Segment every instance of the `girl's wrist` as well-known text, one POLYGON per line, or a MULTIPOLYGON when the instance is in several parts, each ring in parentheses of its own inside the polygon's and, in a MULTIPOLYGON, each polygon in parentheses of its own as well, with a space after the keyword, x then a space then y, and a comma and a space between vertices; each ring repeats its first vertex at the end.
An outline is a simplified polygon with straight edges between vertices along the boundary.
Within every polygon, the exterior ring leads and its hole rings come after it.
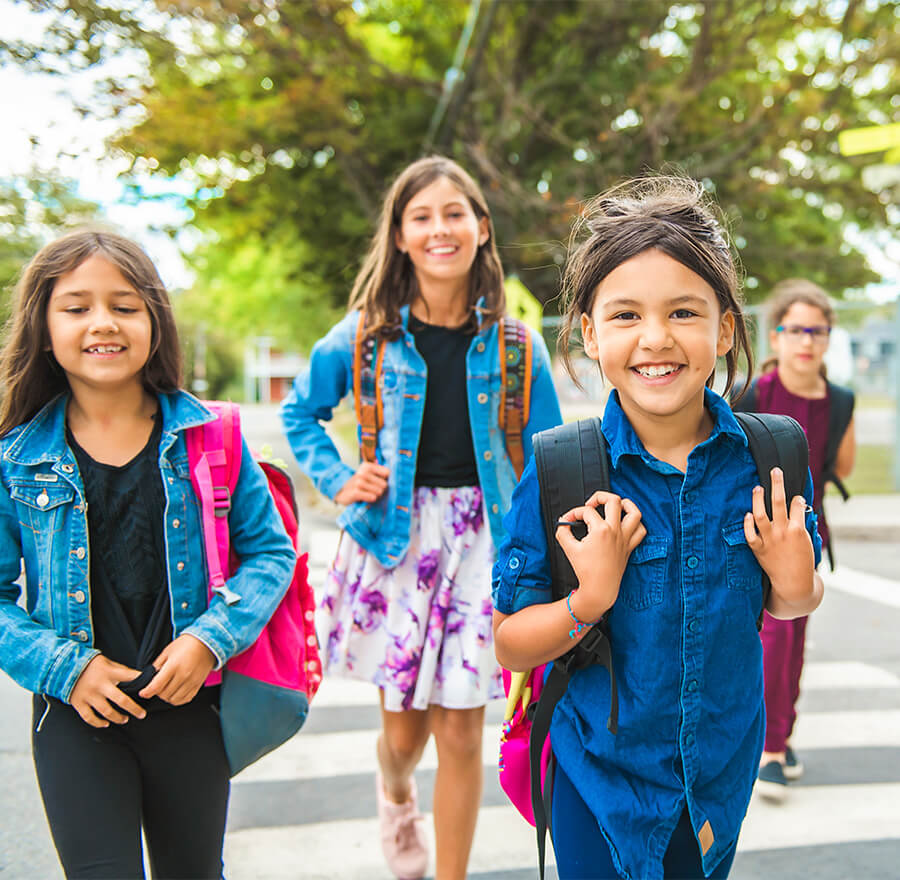
POLYGON ((572 627, 567 635, 573 639, 580 637, 585 630, 593 626, 602 619, 603 613, 598 614, 591 612, 581 607, 583 596, 580 596, 580 591, 576 589, 571 591, 566 598, 566 605, 572 627))

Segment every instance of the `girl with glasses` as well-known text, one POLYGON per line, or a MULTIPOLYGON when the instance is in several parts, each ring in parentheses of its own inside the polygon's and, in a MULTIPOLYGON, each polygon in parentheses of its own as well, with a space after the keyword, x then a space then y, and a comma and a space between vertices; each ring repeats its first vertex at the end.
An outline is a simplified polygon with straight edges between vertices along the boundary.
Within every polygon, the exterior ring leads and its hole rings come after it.
MULTIPOLYGON (((819 531, 833 569, 832 549, 823 507, 824 483, 833 482, 846 499, 847 493, 841 481, 852 471, 855 455, 853 419, 854 392, 827 381, 824 361, 835 316, 829 298, 821 288, 807 280, 794 279, 781 282, 774 289, 768 306, 769 339, 774 355, 762 364, 761 375, 732 406, 737 410, 787 414, 797 420, 805 430, 810 448, 810 467, 814 489, 814 507, 818 517, 819 531)), ((788 780, 800 778, 804 769, 791 748, 790 738, 795 722, 803 659, 807 616, 781 621, 766 613, 762 633, 765 681, 766 737, 757 787, 762 795, 779 803, 786 797, 788 780)))

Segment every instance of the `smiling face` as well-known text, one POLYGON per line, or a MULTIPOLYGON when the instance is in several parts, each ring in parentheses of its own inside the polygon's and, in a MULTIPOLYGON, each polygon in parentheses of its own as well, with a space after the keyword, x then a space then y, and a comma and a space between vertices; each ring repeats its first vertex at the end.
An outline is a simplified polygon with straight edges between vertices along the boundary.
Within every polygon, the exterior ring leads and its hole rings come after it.
POLYGON ((683 416, 687 419, 702 418, 704 385, 715 369, 716 359, 732 349, 735 320, 730 312, 721 313, 714 289, 700 276, 659 250, 648 250, 628 260, 609 273, 597 287, 589 316, 582 314, 582 330, 586 355, 598 362, 605 377, 618 391, 622 407, 640 435, 639 425, 659 424, 661 420, 683 416))
POLYGON ((99 254, 93 254, 71 271, 59 277, 54 286, 47 305, 47 324, 52 352, 67 376, 74 394, 89 389, 97 391, 118 391, 141 386, 141 372, 149 357, 152 338, 152 324, 147 307, 141 295, 112 262, 99 254))
POLYGON ((395 239, 397 248, 408 255, 423 293, 432 285, 450 282, 466 283, 478 249, 489 237, 489 226, 487 217, 477 217, 468 198, 446 177, 439 177, 413 196, 403 209, 395 239))

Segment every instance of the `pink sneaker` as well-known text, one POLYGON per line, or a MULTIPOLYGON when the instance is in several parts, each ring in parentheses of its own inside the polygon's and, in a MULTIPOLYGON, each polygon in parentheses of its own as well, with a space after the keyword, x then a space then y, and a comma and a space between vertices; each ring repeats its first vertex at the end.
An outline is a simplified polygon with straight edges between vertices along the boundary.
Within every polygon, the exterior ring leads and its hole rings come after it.
POLYGON ((425 876, 428 862, 428 850, 427 839, 424 829, 424 818, 418 808, 415 778, 411 778, 411 791, 409 799, 401 804, 392 803, 385 793, 381 773, 376 771, 376 795, 383 853, 389 868, 399 880, 419 880, 425 876))

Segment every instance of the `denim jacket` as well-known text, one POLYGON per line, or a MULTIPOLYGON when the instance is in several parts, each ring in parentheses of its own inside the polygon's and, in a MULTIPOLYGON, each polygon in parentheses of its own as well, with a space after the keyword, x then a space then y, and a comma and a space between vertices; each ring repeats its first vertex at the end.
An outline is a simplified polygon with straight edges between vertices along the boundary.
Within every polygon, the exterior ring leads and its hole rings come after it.
MULTIPOLYGON (((375 503, 356 502, 342 512, 338 524, 387 569, 401 563, 409 544, 418 445, 424 410, 427 368, 407 327, 409 306, 402 307, 403 336, 385 344, 381 390, 384 416, 377 440, 377 460, 390 469, 387 492, 375 503)), ((356 470, 344 461, 321 423, 331 419, 333 410, 353 387, 353 347, 359 312, 351 312, 313 347, 308 368, 296 378, 291 392, 282 405, 282 420, 295 457, 319 491, 332 499, 356 470)), ((469 415, 480 485, 495 546, 503 536, 502 518, 508 507, 517 478, 505 448, 505 436, 498 423, 501 392, 498 326, 495 322, 475 333, 466 356, 469 415)), ((561 424, 562 418, 551 374, 549 354, 541 336, 532 330, 533 366, 529 418, 522 435, 526 462, 532 453, 531 438, 537 432, 561 424)))
MULTIPOLYGON (((52 400, 27 423, 12 430, 0 442, 0 667, 24 688, 66 701, 83 669, 96 654, 91 606, 89 533, 84 488, 75 457, 66 442, 65 417, 67 394, 52 400), (25 572, 25 604, 19 605, 21 561, 25 572)), ((296 556, 268 490, 266 479, 244 444, 241 468, 228 519, 233 547, 242 564, 210 602, 198 499, 191 484, 184 433, 186 428, 212 420, 212 414, 196 399, 184 391, 159 395, 163 427, 159 448, 159 462, 166 499, 165 524, 166 560, 174 636, 189 633, 204 643, 216 657, 217 667, 253 643, 283 595, 291 579, 296 556)))

